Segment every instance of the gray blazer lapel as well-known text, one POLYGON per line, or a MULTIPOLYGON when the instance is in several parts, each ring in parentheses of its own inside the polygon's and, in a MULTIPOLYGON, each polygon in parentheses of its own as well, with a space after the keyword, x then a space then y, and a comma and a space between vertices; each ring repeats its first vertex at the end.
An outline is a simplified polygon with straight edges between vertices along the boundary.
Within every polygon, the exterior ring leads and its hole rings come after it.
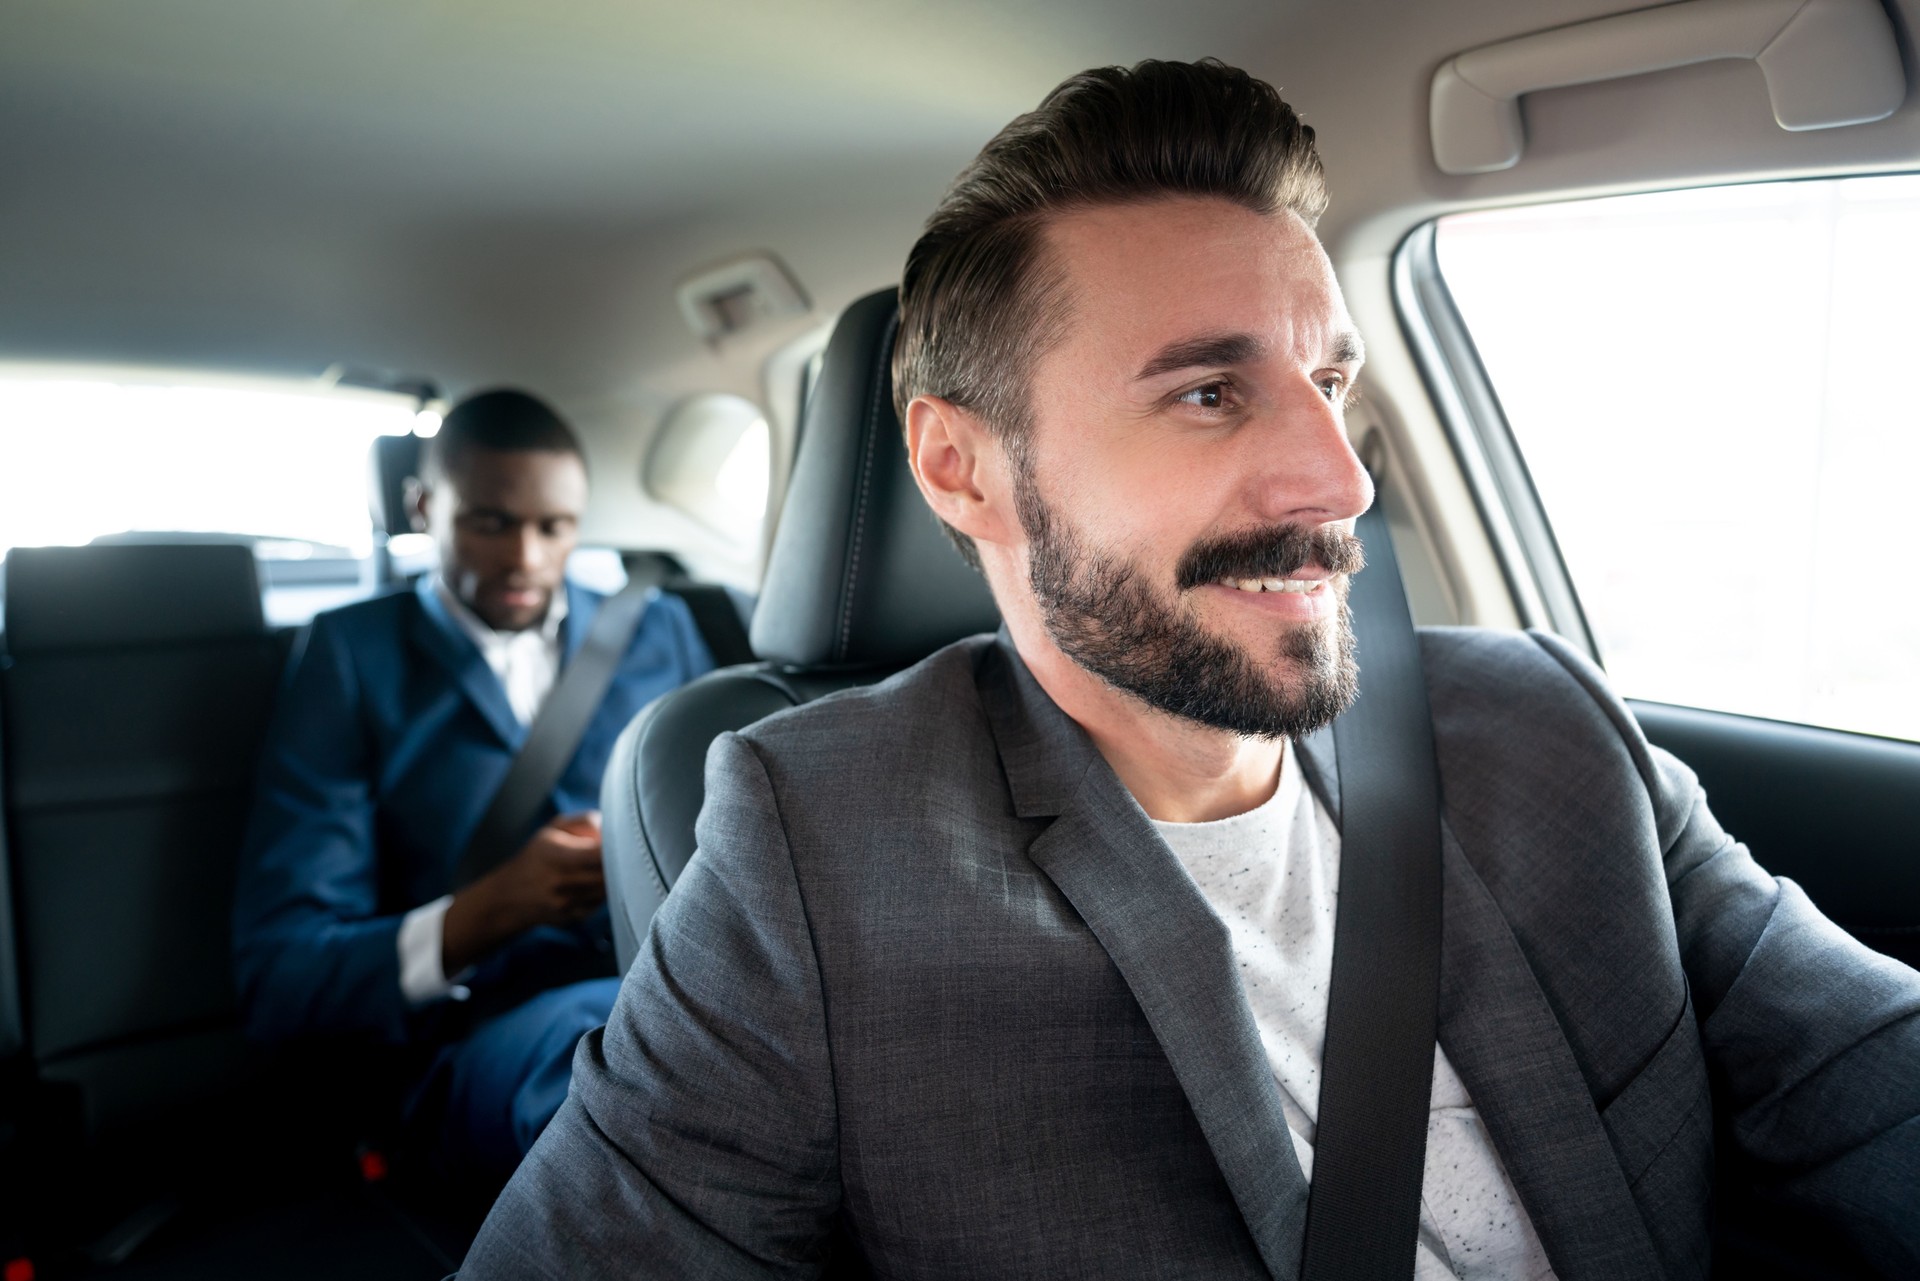
POLYGON ((1293 1150, 1272 1071, 1246 1005, 1226 929, 1086 736, 1034 682, 1004 636, 983 654, 980 682, 1017 811, 1023 817, 1058 815, 1027 852, 1073 906, 1122 974, 1166 1054, 1268 1269, 1276 1278, 1298 1276, 1308 1189, 1293 1150))
POLYGON ((1443 829, 1444 933, 1439 1039, 1478 1109, 1560 1280, 1662 1276, 1660 1261, 1569 1044, 1500 909, 1449 830, 1443 829))

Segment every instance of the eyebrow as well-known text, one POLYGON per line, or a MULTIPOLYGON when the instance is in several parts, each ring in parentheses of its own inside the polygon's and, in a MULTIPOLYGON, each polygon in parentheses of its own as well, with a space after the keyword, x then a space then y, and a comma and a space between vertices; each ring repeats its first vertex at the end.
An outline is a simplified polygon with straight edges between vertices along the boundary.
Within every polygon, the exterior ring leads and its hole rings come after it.
POLYGON ((1245 333, 1208 334, 1174 342, 1154 354, 1136 376, 1136 380, 1144 380, 1180 370, 1202 366, 1237 365, 1257 360, 1266 353, 1266 345, 1251 335, 1245 333))
MULTIPOLYGON (((1204 335, 1171 343, 1153 355, 1136 375, 1136 381, 1142 381, 1180 370, 1206 366, 1229 366, 1249 363, 1264 358, 1268 350, 1267 345, 1251 334, 1241 333, 1204 335)), ((1364 361, 1364 346, 1357 331, 1348 330, 1335 335, 1331 345, 1330 364, 1358 364, 1364 361)))
POLYGON ((530 523, 541 524, 563 520, 579 520, 579 512, 556 512, 521 515, 503 508, 478 506, 467 509, 460 513, 460 518, 471 519, 480 518, 493 519, 512 524, 523 524, 530 523))

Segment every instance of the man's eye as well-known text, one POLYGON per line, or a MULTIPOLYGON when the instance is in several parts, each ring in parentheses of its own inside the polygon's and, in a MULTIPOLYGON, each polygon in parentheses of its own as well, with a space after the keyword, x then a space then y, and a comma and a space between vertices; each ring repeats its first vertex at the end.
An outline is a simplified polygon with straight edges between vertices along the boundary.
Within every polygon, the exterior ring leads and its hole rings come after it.
POLYGON ((1343 399, 1346 388, 1345 380, 1338 377, 1332 377, 1323 381, 1320 385, 1324 396, 1330 403, 1338 403, 1343 399))
POLYGON ((1176 400, 1180 403, 1184 403, 1207 409, 1220 409, 1226 406, 1229 388, 1225 382, 1207 384, 1190 390, 1181 394, 1176 400))

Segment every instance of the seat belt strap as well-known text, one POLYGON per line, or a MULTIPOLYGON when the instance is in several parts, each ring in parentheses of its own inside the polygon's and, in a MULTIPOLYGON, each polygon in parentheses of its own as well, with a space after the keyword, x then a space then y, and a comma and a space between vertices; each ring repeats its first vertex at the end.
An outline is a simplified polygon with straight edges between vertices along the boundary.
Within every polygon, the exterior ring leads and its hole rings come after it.
POLYGON ((1378 498, 1355 528, 1365 547, 1368 568, 1352 578, 1349 594, 1360 675, 1359 697, 1333 724, 1341 803, 1342 849, 1334 951, 1303 1261, 1305 1281, 1405 1281, 1414 1271, 1437 1026, 1442 916, 1439 788, 1430 711, 1419 649, 1381 502, 1378 498))
POLYGON ((527 841, 531 827, 578 748, 586 730, 604 700, 618 666, 627 653, 650 598, 666 570, 638 568, 622 590, 602 602, 579 649, 560 674, 457 862, 452 885, 457 889, 473 882, 513 856, 527 841))
POLYGON ((755 661, 748 633, 731 594, 720 585, 682 581, 669 583, 665 589, 681 598, 687 605, 696 627, 707 645, 716 667, 727 667, 755 661))

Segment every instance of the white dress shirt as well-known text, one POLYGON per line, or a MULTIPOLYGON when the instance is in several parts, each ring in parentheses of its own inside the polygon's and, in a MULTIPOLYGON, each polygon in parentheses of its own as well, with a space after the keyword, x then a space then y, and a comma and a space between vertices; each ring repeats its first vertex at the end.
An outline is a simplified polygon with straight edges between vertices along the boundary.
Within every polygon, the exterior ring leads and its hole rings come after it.
MULTIPOLYGON (((1310 1180, 1338 898, 1340 837, 1331 819, 1307 785, 1292 750, 1287 750, 1275 796, 1253 811, 1218 821, 1192 824, 1153 822, 1229 932, 1247 1002, 1280 1089, 1283 1109, 1300 1166, 1310 1180)), ((1528 1216, 1463 1084, 1442 1050, 1436 1045, 1415 1272, 1418 1281, 1446 1278, 1549 1278, 1553 1274, 1528 1216)))
MULTIPOLYGON (((546 617, 538 626, 515 632, 500 632, 488 626, 463 603, 438 574, 431 586, 440 602, 474 644, 500 682, 515 716, 524 724, 531 724, 557 679, 563 656, 560 628, 568 610, 565 587, 554 590, 546 617)), ((405 914, 397 938, 402 993, 414 1006, 443 997, 465 1000, 468 990, 444 973, 443 954, 444 916, 453 899, 449 894, 405 914)))

